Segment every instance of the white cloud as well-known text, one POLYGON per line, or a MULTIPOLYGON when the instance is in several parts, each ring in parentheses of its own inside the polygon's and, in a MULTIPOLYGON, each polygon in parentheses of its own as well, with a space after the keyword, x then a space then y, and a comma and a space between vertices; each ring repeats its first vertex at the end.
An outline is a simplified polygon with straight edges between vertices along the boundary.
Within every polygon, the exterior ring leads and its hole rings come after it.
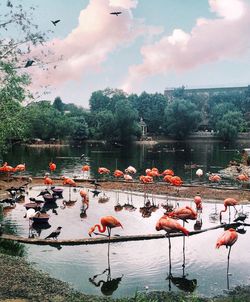
POLYGON ((250 46, 250 8, 246 3, 241 0, 209 0, 211 10, 220 16, 212 19, 199 18, 189 34, 180 29, 175 29, 170 36, 165 36, 153 44, 146 45, 141 48, 141 53, 143 60, 142 64, 130 66, 128 76, 121 87, 128 92, 135 91, 144 79, 147 77, 170 72, 183 72, 194 68, 200 65, 224 59, 241 56, 249 50, 250 46))

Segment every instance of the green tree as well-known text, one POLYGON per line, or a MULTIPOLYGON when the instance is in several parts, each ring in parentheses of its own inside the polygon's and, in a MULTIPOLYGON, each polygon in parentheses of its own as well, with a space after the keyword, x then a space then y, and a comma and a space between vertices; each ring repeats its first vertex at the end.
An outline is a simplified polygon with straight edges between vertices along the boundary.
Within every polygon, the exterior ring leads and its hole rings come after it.
POLYGON ((143 92, 138 98, 136 95, 132 95, 128 97, 128 99, 132 104, 132 105, 138 112, 140 118, 141 116, 147 125, 148 131, 152 134, 160 134, 162 130, 161 131, 164 120, 164 116, 163 113, 167 105, 167 101, 164 95, 157 93, 153 94, 149 94, 145 92, 143 92))
POLYGON ((60 97, 56 97, 53 103, 53 107, 57 110, 62 113, 64 110, 64 104, 61 99, 60 97))
POLYGON ((89 132, 88 126, 83 116, 74 116, 76 117, 71 117, 69 121, 71 126, 70 135, 71 138, 76 141, 80 141, 84 140, 88 138, 89 132))
POLYGON ((238 135, 239 132, 243 131, 244 127, 245 129, 246 124, 242 116, 242 113, 238 111, 237 112, 233 111, 228 111, 227 113, 223 115, 221 119, 216 123, 216 131, 217 129, 219 135, 223 140, 228 141, 232 141, 236 139, 238 135))
POLYGON ((137 110, 134 109, 131 104, 128 100, 121 100, 116 103, 115 111, 114 115, 116 123, 116 129, 114 133, 117 140, 122 141, 129 141, 136 137, 138 137, 137 138, 141 136, 141 131, 138 122, 139 119, 137 110))
POLYGON ((166 134, 169 134, 179 139, 184 139, 192 131, 196 130, 199 123, 201 119, 199 111, 197 111, 195 104, 185 100, 181 99, 176 99, 170 104, 169 104, 165 111, 164 115, 165 121, 163 126, 166 134))
POLYGON ((0 127, 0 152, 6 151, 7 143, 11 143, 12 140, 20 139, 24 136, 25 121, 21 116, 23 111, 20 103, 25 99, 26 95, 25 87, 29 82, 29 78, 25 75, 19 75, 10 63, 4 63, 0 61, 0 68, 4 71, 0 80, 0 110, 1 114, 0 127))

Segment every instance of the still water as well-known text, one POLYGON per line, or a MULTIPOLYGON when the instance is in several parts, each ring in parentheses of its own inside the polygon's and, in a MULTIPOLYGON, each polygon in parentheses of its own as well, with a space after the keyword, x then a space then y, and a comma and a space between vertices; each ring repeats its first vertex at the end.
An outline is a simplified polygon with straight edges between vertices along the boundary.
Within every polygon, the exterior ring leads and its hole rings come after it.
POLYGON ((98 167, 105 167, 113 171, 116 169, 123 170, 130 165, 134 166, 137 170, 139 175, 145 174, 145 169, 155 167, 162 171, 168 168, 173 169, 176 175, 180 176, 185 180, 189 182, 195 180, 195 170, 184 169, 185 165, 196 164, 204 170, 204 173, 209 172, 215 172, 227 166, 230 160, 238 156, 237 151, 245 147, 250 147, 248 143, 243 144, 227 145, 223 143, 195 142, 170 143, 151 145, 125 145, 122 147, 117 147, 107 144, 87 144, 77 147, 41 148, 17 147, 4 156, 3 161, 7 161, 10 165, 14 166, 20 163, 26 163, 27 171, 26 173, 35 176, 40 176, 48 171, 48 163, 53 160, 56 164, 57 168, 54 174, 56 176, 65 175, 69 176, 82 177, 81 169, 83 164, 89 164, 91 167, 91 177, 98 177, 97 173, 98 167))
MULTIPOLYGON (((169 273, 169 247, 167 239, 132 242, 114 243, 110 245, 110 252, 108 257, 108 244, 85 246, 64 246, 59 249, 52 246, 35 246, 27 245, 27 258, 38 268, 61 280, 69 282, 73 287, 88 294, 109 295, 116 297, 132 296, 137 291, 157 290, 194 291, 200 295, 213 296, 238 285, 250 284, 249 259, 250 255, 249 242, 249 228, 244 235, 239 234, 238 240, 232 248, 230 260, 230 274, 227 279, 227 251, 225 247, 215 249, 216 239, 223 233, 223 229, 218 229, 186 238, 184 250, 182 237, 172 238, 171 269, 172 279, 168 279, 169 273), (185 252, 185 270, 183 267, 183 249, 185 252)), ((236 150, 248 145, 225 146, 221 144, 203 143, 169 144, 153 146, 128 146, 124 148, 116 148, 104 145, 86 145, 80 148, 40 149, 17 149, 4 158, 10 165, 26 162, 28 174, 40 175, 48 170, 48 161, 53 160, 57 165, 56 175, 81 176, 81 166, 86 163, 91 165, 91 176, 96 176, 96 172, 99 166, 104 166, 113 171, 116 167, 123 170, 129 165, 135 166, 140 174, 147 168, 155 166, 162 170, 170 167, 187 182, 194 181, 194 175, 184 169, 184 164, 195 163, 203 167, 204 172, 216 172, 220 169, 226 167, 229 161, 237 154, 236 150), (84 152, 84 159, 79 159, 84 152)), ((18 234, 27 237, 32 233, 43 238, 59 226, 62 226, 61 239, 72 239, 88 237, 88 229, 99 221, 102 216, 113 215, 122 223, 124 228, 113 229, 113 233, 121 235, 150 234, 156 233, 155 224, 165 211, 161 205, 167 202, 164 196, 148 196, 149 200, 159 206, 150 217, 144 218, 140 209, 144 206, 145 196, 134 192, 125 192, 105 191, 109 199, 106 203, 98 202, 100 196, 103 196, 103 192, 94 197, 90 191, 90 205, 86 215, 82 215, 80 195, 78 187, 72 194, 72 200, 77 200, 72 207, 63 206, 61 198, 47 211, 50 215, 49 224, 42 229, 30 228, 28 219, 23 218, 26 211, 22 204, 17 204, 15 209, 6 213, 4 217, 5 223, 15 226, 18 234), (121 211, 117 212, 114 207, 118 204, 123 206, 121 211), (126 204, 133 204, 134 208, 127 210, 126 204)), ((205 203, 203 207, 202 220, 202 228, 208 228, 219 224, 218 213, 222 208, 222 204, 215 204, 205 203)), ((36 197, 43 187, 36 186, 29 191, 25 201, 29 202, 29 197, 36 197)), ((194 230, 195 220, 185 225, 188 230, 194 230)), ((191 205, 191 200, 178 202, 180 206, 191 205)), ((246 204, 241 210, 248 214, 250 208, 246 204)), ((68 188, 64 188, 64 200, 68 199, 68 188)), ((228 222, 228 212, 223 215, 223 221, 228 222)), ((168 199, 175 206, 175 200, 168 199)))
MULTIPOLYGON (((160 239, 134 242, 114 243, 110 244, 110 253, 108 257, 108 244, 84 246, 64 246, 58 249, 52 246, 40 246, 26 245, 28 258, 36 267, 45 271, 55 277, 68 282, 75 288, 88 294, 105 295, 111 295, 115 297, 132 296, 136 291, 157 290, 184 290, 208 296, 219 294, 228 288, 250 283, 249 258, 250 254, 249 243, 249 228, 245 234, 239 234, 238 240, 232 248, 230 263, 230 274, 227 280, 227 249, 223 246, 219 250, 215 249, 216 240, 224 232, 223 228, 191 236, 185 239, 185 269, 183 269, 183 237, 171 238, 172 247, 171 258, 172 269, 170 274, 174 277, 170 280, 166 279, 169 275, 168 239, 160 239)), ((45 225, 43 229, 33 226, 29 227, 29 221, 24 218, 26 211, 23 204, 18 204, 15 209, 5 214, 5 222, 17 227, 17 234, 27 237, 32 233, 44 238, 59 226, 63 227, 59 238, 66 239, 87 238, 89 228, 99 222, 101 216, 113 215, 122 223, 123 227, 114 229, 112 233, 120 235, 153 234, 157 233, 155 226, 157 221, 165 211, 161 205, 166 203, 166 197, 149 195, 148 199, 157 205, 156 211, 149 217, 144 218, 140 209, 144 206, 144 195, 133 192, 121 192, 105 191, 106 196, 110 198, 105 204, 98 201, 103 192, 94 197, 90 193, 90 205, 85 216, 81 215, 81 202, 78 188, 72 194, 72 200, 76 200, 75 205, 68 207, 64 207, 62 198, 47 210, 50 215, 49 225, 45 225), (118 212, 114 209, 117 204, 123 206, 122 210, 118 212), (132 211, 126 210, 126 204, 133 204, 132 211)), ((205 203, 203 207, 202 220, 202 228, 208 228, 219 224, 218 213, 223 208, 221 204, 205 203)), ((36 186, 30 190, 25 202, 28 202, 29 197, 36 197, 44 186, 36 186)), ((188 230, 194 230, 195 221, 191 221, 185 225, 188 230)), ((192 205, 192 200, 179 202, 179 206, 192 205)), ((227 212, 223 216, 223 221, 228 222, 229 216, 227 212)), ((68 188, 64 188, 64 199, 68 198, 68 188)), ((246 213, 250 212, 247 204, 242 210, 246 213)), ((169 199, 169 200, 175 207, 176 201, 169 199)))

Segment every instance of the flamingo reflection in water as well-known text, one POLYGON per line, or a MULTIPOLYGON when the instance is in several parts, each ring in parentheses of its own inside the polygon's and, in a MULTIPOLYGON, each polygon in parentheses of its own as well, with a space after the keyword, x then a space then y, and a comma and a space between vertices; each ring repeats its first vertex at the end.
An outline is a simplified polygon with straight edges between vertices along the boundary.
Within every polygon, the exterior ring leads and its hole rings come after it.
MULTIPOLYGON (((178 288, 183 291, 191 293, 192 292, 196 289, 197 285, 197 279, 189 279, 187 278, 188 274, 185 274, 185 246, 183 242, 183 248, 184 254, 183 258, 182 271, 182 275, 180 276, 175 276, 172 274, 171 267, 173 266, 169 265, 169 273, 167 278, 165 279, 169 281, 168 283, 169 291, 171 291, 171 283, 172 283, 178 288)), ((171 257, 170 260, 171 262, 171 257)))
POLYGON ((104 295, 112 295, 113 292, 117 289, 119 284, 122 279, 123 275, 121 277, 112 279, 111 275, 110 262, 110 240, 111 232, 112 228, 118 227, 122 227, 123 228, 122 224, 114 217, 112 216, 105 216, 100 219, 101 225, 100 224, 96 224, 92 227, 90 228, 88 233, 90 237, 94 231, 96 227, 98 228, 99 232, 104 233, 108 228, 108 236, 109 240, 108 245, 108 254, 107 252, 108 260, 108 268, 106 269, 101 273, 94 276, 92 277, 94 278, 89 278, 89 281, 97 287, 101 286, 101 290, 104 295), (96 278, 100 276, 105 274, 106 272, 107 274, 106 280, 102 280, 96 281, 96 278))
POLYGON ((80 192, 79 192, 82 199, 82 205, 80 211, 80 218, 87 218, 87 210, 89 207, 89 197, 88 192, 82 189, 81 188, 80 192))
POLYGON ((108 266, 102 273, 94 275, 91 279, 90 277, 89 280, 94 286, 99 287, 100 287, 102 294, 104 294, 106 296, 111 296, 115 290, 117 290, 120 283, 123 277, 123 273, 121 276, 122 277, 112 278, 111 274, 110 257, 110 242, 108 245, 108 266), (102 276, 99 280, 97 278, 101 276, 102 276), (106 278, 105 276, 106 274, 106 278))

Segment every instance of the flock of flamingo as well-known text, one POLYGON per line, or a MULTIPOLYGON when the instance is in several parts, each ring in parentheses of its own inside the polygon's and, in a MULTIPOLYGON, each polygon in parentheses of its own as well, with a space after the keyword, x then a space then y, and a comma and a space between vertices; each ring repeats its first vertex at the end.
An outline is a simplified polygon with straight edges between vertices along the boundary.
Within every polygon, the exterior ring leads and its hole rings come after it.
MULTIPOLYGON (((195 209, 189 206, 181 207, 171 208, 156 222, 155 229, 158 231, 164 230, 169 240, 169 248, 171 247, 170 236, 171 233, 181 232, 185 236, 189 236, 189 230, 185 228, 185 223, 189 220, 196 220, 201 215, 202 209, 202 201, 201 196, 198 195, 194 197, 195 209), (178 220, 183 220, 183 225, 179 224, 178 220)), ((145 174, 139 177, 140 182, 144 184, 153 183, 155 178, 163 177, 163 180, 173 186, 180 186, 183 182, 181 178, 175 175, 172 169, 166 169, 161 174, 157 168, 153 168, 151 169, 146 169, 145 174)), ((112 229, 118 227, 123 228, 123 224, 114 217, 109 215, 110 216, 101 217, 100 222, 91 227, 88 232, 88 235, 99 234, 94 231, 98 229, 99 233, 103 233, 108 232, 107 236, 110 240, 112 229)), ((229 228, 218 238, 215 247, 219 248, 223 245, 229 247, 228 258, 230 254, 232 245, 237 241, 238 236, 237 229, 229 228)), ((114 177, 119 179, 124 178, 125 181, 133 181, 133 177, 137 172, 135 168, 130 165, 124 172, 116 169, 113 174, 114 177)), ((19 164, 14 168, 5 163, 0 168, 0 172, 6 173, 21 171, 25 171, 25 164, 19 164)), ((235 198, 226 198, 224 201, 224 208, 220 212, 220 222, 222 219, 222 213, 226 212, 229 207, 234 207, 237 213, 236 205, 240 204, 235 198)), ((82 204, 86 210, 89 206, 89 201, 88 192, 81 188, 79 192, 82 200, 82 204)), ((71 178, 62 175, 61 179, 63 185, 69 186, 69 193, 71 187, 77 187, 76 182, 71 178)), ((47 187, 52 186, 54 182, 49 173, 46 173, 44 177, 44 183, 47 187)), ((97 172, 101 175, 110 175, 110 170, 104 167, 100 167, 97 172)), ((221 179, 220 175, 214 174, 209 176, 209 180, 213 182, 219 182, 221 179)), ((51 174, 56 170, 56 164, 52 162, 48 164, 51 174)), ((90 173, 90 165, 84 165, 82 168, 83 173, 90 173)), ((203 171, 199 168, 195 173, 199 177, 203 176, 203 171)), ((247 180, 242 175, 237 178, 241 181, 247 180)), ((247 217, 245 216, 237 219, 244 221, 247 217)), ((95 181, 93 184, 97 187, 97 183, 95 181)), ((201 219, 199 221, 201 224, 201 219)))

